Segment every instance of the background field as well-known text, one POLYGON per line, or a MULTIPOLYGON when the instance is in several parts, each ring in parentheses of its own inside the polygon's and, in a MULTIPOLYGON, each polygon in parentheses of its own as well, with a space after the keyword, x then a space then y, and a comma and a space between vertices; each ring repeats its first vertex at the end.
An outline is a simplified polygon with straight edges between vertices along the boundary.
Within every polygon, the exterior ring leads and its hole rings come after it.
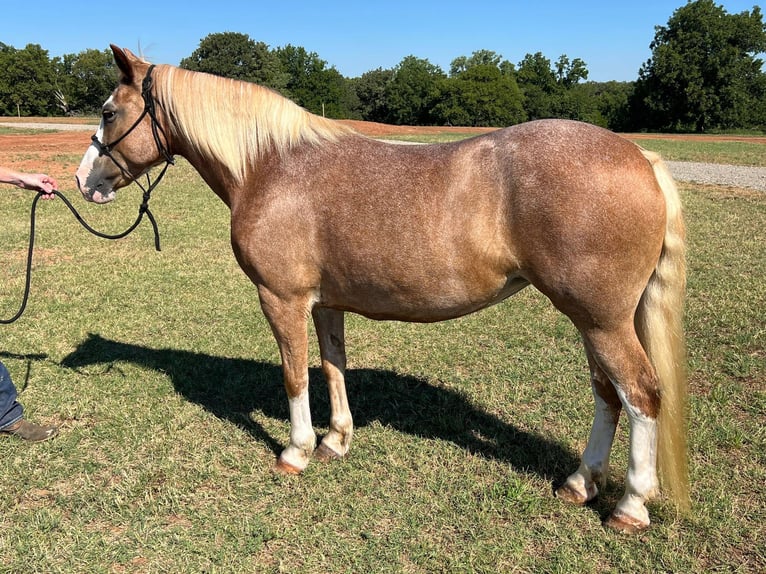
MULTIPOLYGON (((277 348, 259 308, 255 291, 237 267, 228 243, 228 211, 182 160, 156 192, 151 204, 162 233, 163 252, 155 253, 149 226, 118 242, 101 241, 82 230, 60 201, 40 204, 31 302, 25 316, 14 325, 0 327, 0 358, 10 369, 30 419, 62 424, 61 436, 45 444, 27 445, 8 439, 0 440, 0 572, 493 572, 716 571, 761 572, 766 569, 764 483, 766 479, 766 196, 740 189, 681 185, 689 232, 689 280, 687 321, 690 367, 690 458, 694 508, 691 517, 678 517, 662 498, 650 505, 653 528, 633 538, 602 529, 601 522, 621 494, 626 463, 626 429, 621 427, 614 453, 612 481, 596 503, 574 509, 551 496, 553 490, 577 465, 591 421, 592 404, 585 361, 575 329, 531 288, 502 304, 464 319, 433 325, 376 322, 348 316, 349 396, 357 428, 350 458, 334 464, 313 463, 302 477, 280 477, 270 470, 289 433, 277 348)), ((72 146, 56 135, 0 136, 0 163, 52 172, 86 219, 103 230, 119 231, 134 219, 141 191, 121 190, 116 203, 99 207, 80 201, 69 182, 90 135, 84 132, 72 146)), ((3 186, 0 201, 5 223, 0 229, 0 315, 11 316, 20 301, 31 193, 3 186)), ((316 345, 312 339, 311 400, 316 430, 325 433, 329 411, 316 345)))

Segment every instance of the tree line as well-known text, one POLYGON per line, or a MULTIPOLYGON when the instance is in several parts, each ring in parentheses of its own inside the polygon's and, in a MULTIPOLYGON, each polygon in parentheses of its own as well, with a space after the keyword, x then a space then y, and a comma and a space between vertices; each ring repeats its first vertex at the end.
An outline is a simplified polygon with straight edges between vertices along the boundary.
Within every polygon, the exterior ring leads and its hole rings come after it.
MULTIPOLYGON (((760 55, 766 52, 766 27, 759 7, 733 15, 711 0, 691 0, 675 11, 665 26, 656 26, 651 58, 638 69, 638 78, 632 82, 589 82, 587 64, 581 59, 561 55, 554 62, 541 53, 527 54, 515 64, 490 49, 455 58, 447 72, 423 58, 409 55, 391 69, 374 69, 354 78, 347 78, 317 54, 293 45, 273 48, 244 34, 233 32, 213 33, 202 39, 194 52, 179 63, 184 68, 258 83, 282 93, 310 111, 333 118, 345 118, 405 125, 506 126, 529 120, 554 117, 581 120, 617 130, 703 131, 741 129, 766 129, 766 75, 760 55)), ((0 42, 0 115, 52 116, 97 113, 115 86, 116 72, 111 52, 92 49, 53 58, 40 46, 33 43, 20 50, 0 42)))

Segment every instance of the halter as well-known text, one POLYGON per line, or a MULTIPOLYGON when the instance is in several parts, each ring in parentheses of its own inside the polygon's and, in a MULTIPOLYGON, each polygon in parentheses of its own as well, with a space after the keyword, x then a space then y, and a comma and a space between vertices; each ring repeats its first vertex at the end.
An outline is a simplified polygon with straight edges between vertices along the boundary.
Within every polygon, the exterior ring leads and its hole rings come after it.
MULTIPOLYGON (((93 234, 102 238, 114 240, 123 238, 137 228, 145 213, 153 226, 156 250, 160 252, 160 242, 158 226, 148 206, 151 192, 159 183, 170 165, 174 165, 174 159, 166 144, 168 140, 167 135, 157 120, 155 102, 151 93, 152 83, 151 74, 155 66, 151 64, 142 83, 142 97, 145 103, 144 110, 130 128, 119 138, 108 144, 102 144, 95 133, 90 139, 99 151, 99 157, 105 155, 116 165, 127 179, 136 183, 143 191, 143 200, 136 220, 128 229, 121 233, 112 235, 97 231, 87 224, 68 199, 57 190, 51 193, 57 195, 71 211, 80 224, 93 234), (147 172, 148 187, 146 188, 131 175, 125 166, 121 165, 111 153, 115 146, 128 136, 139 124, 147 114, 151 118, 152 133, 158 150, 165 159, 165 165, 157 178, 152 183, 147 172)), ((32 258, 34 246, 35 233, 36 211, 39 199, 46 193, 40 191, 33 200, 31 209, 29 243, 27 255, 26 276, 25 286, 21 305, 16 314, 9 319, 0 319, 0 324, 11 324, 20 318, 26 307, 31 287, 32 258)))
POLYGON ((150 65, 142 82, 142 89, 141 94, 145 104, 142 112, 129 129, 116 139, 109 143, 102 143, 95 133, 90 139, 99 152, 99 157, 106 156, 116 165, 124 177, 136 183, 144 192, 143 201, 139 210, 141 214, 146 212, 155 227, 154 220, 148 209, 148 203, 151 193, 163 178, 169 166, 175 164, 174 158, 167 146, 168 137, 157 118, 155 103, 152 93, 153 80, 151 74, 156 65, 150 65), (148 187, 144 187, 129 171, 126 166, 122 164, 113 156, 112 152, 116 146, 130 134, 141 122, 147 114, 150 118, 152 134, 158 150, 165 160, 165 165, 156 179, 152 183, 147 172, 146 176, 148 187))

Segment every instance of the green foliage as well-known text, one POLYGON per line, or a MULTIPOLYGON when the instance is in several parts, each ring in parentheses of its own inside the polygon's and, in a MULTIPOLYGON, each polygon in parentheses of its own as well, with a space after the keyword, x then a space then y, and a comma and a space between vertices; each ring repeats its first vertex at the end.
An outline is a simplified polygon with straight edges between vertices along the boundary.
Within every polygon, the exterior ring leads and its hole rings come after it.
POLYGON ((592 117, 588 121, 616 131, 626 131, 630 124, 630 100, 634 91, 635 87, 633 82, 623 82, 611 81, 602 83, 590 82, 580 85, 578 89, 585 91, 598 105, 597 117, 592 117))
POLYGON ((60 58, 54 58, 52 63, 55 71, 57 102, 59 108, 65 115, 78 114, 90 114, 100 111, 102 105, 114 89, 117 79, 117 73, 111 50, 100 51, 91 49, 75 54, 67 54, 60 58))
POLYGON ((389 121, 394 124, 405 125, 431 125, 434 121, 433 109, 439 100, 442 80, 447 77, 440 67, 432 64, 427 60, 410 55, 404 58, 395 69, 391 80, 386 87, 385 93, 389 109, 389 121))
POLYGON ((555 105, 558 88, 555 75, 552 69, 550 60, 544 57, 542 53, 527 54, 519 64, 517 75, 518 83, 525 97, 525 110, 529 120, 556 117, 555 105))
MULTIPOLYGON (((434 108, 434 115, 440 119, 440 123, 469 126, 506 126, 522 122, 525 118, 521 93, 513 75, 502 72, 497 63, 480 63, 464 68, 443 82, 441 100, 434 108)), ((453 61, 453 70, 457 67, 453 61)))
POLYGON ((256 83, 277 90, 312 112, 336 118, 350 117, 358 106, 355 94, 346 80, 335 68, 330 66, 315 53, 309 53, 303 48, 290 45, 272 50, 264 42, 255 42, 246 34, 226 32, 211 34, 202 39, 199 46, 190 57, 182 60, 180 64, 184 68, 256 83))
POLYGON ((541 52, 527 54, 518 66, 518 83, 524 95, 524 107, 529 119, 562 118, 588 121, 601 125, 606 125, 604 117, 599 114, 599 102, 592 98, 593 90, 582 90, 580 81, 587 79, 588 71, 585 62, 578 57, 571 61, 567 55, 561 55, 554 66, 541 52))
POLYGON ((187 69, 260 84, 278 90, 284 89, 289 80, 283 69, 278 57, 264 42, 255 42, 247 34, 230 32, 210 34, 201 40, 199 45, 189 57, 181 60, 180 67, 187 69))
MULTIPOLYGON (((480 50, 473 53, 470 57, 462 56, 454 59, 451 64, 450 71, 450 76, 454 77, 460 74, 478 66, 483 66, 499 68, 503 65, 502 56, 493 51, 485 50, 480 50)), ((505 68, 501 71, 505 73, 512 73, 513 68, 511 63, 510 69, 505 68)))
POLYGON ((54 80, 53 68, 47 52, 38 44, 29 44, 22 51, 0 43, 0 101, 0 115, 29 115, 46 116, 53 115, 55 111, 54 80))
POLYGON ((755 56, 766 51, 766 31, 759 6, 739 14, 728 14, 724 7, 715 4, 713 0, 695 0, 676 10, 666 25, 657 27, 654 40, 651 44, 652 57, 639 71, 634 107, 638 125, 654 129, 703 131, 762 125, 766 124, 766 74, 762 71, 763 62, 755 56))
POLYGON ((309 53, 304 48, 288 45, 282 48, 278 48, 275 53, 288 80, 285 87, 284 94, 311 112, 333 118, 340 118, 349 117, 349 110, 353 105, 355 95, 343 76, 333 67, 327 67, 327 62, 323 60, 314 52, 309 53))
MULTIPOLYGON (((349 80, 315 53, 293 44, 274 49, 239 32, 210 33, 180 65, 184 68, 257 83, 275 89, 310 111, 327 117, 356 119, 406 125, 452 125, 501 127, 533 119, 558 118, 581 120, 616 130, 711 131, 766 128, 766 74, 758 55, 766 52, 766 33, 760 8, 732 15, 712 0, 690 0, 673 14, 666 26, 658 26, 651 46, 652 58, 641 67, 637 82, 589 82, 586 62, 563 54, 553 62, 540 52, 527 54, 516 66, 492 50, 481 50, 453 59, 448 74, 428 60, 409 55, 392 69, 377 68, 349 80)), ((115 72, 110 51, 89 50, 49 60, 46 51, 36 44, 20 50, 0 43, 0 115, 42 115, 91 113, 98 110, 113 88, 115 72)))
POLYGON ((393 80, 394 70, 379 68, 365 73, 361 77, 350 79, 350 86, 356 95, 358 103, 357 111, 362 119, 375 122, 386 122, 389 117, 389 107, 386 92, 388 84, 393 80))
POLYGON ((588 76, 588 71, 585 62, 579 58, 570 61, 567 55, 561 55, 555 66, 556 70, 556 80, 559 85, 568 88, 574 86, 582 80, 586 80, 588 76))

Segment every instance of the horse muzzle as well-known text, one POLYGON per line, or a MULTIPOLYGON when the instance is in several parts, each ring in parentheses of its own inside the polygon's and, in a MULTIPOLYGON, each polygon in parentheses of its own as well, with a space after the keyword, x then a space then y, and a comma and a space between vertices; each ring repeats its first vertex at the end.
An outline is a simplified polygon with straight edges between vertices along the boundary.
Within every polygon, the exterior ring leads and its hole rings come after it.
POLYGON ((75 177, 78 189, 85 200, 99 204, 107 203, 115 199, 116 194, 114 188, 108 184, 104 179, 93 185, 89 185, 88 181, 91 177, 85 177, 83 184, 79 172, 75 177))

